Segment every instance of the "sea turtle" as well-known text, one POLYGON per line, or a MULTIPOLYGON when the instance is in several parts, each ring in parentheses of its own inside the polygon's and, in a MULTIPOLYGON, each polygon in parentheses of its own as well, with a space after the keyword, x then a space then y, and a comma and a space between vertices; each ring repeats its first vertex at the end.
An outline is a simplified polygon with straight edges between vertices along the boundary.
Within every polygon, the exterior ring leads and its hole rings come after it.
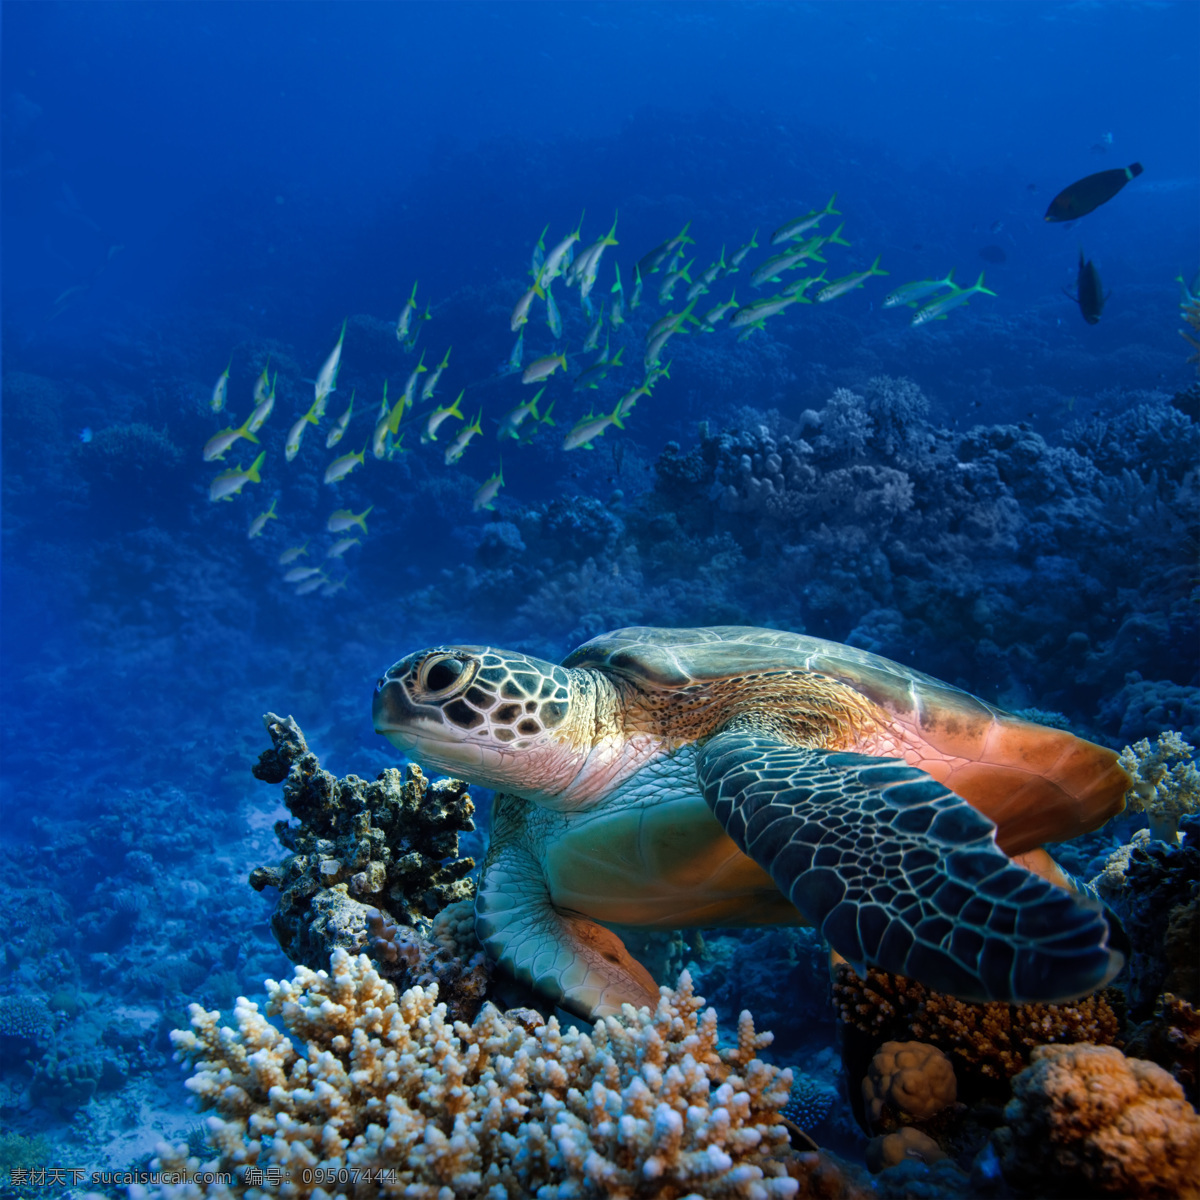
POLYGON ((1121 809, 1129 781, 1113 752, 1060 730, 1028 723, 944 682, 855 647, 784 631, 728 626, 688 629, 629 627, 591 639, 558 664, 488 646, 442 645, 407 655, 379 679, 374 698, 375 728, 422 765, 498 790, 476 904, 477 936, 503 969, 570 1011, 591 1018, 656 1001, 658 986, 605 923, 668 928, 810 923, 861 973, 871 964, 965 999, 1018 1002, 1074 999, 1107 983, 1122 967, 1121 933, 1096 901, 1073 894, 1042 846, 1094 829, 1121 809))

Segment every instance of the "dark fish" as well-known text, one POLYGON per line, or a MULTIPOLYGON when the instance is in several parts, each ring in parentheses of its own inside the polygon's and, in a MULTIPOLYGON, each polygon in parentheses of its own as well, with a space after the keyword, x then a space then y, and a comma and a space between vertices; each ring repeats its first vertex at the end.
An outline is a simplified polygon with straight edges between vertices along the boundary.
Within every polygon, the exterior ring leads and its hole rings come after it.
POLYGON ((1000 245, 990 244, 979 249, 979 257, 989 262, 997 264, 1003 263, 1007 261, 1007 255, 1005 251, 1000 245))
POLYGON ((1077 280, 1077 293, 1073 295, 1064 289, 1064 293, 1078 304, 1084 320, 1090 325, 1098 323, 1108 296, 1104 295, 1099 274, 1092 261, 1085 259, 1082 250, 1080 250, 1077 280))
POLYGON ((1143 165, 1135 162, 1128 167, 1112 169, 1089 175, 1077 181, 1056 195, 1049 205, 1044 218, 1046 222, 1059 222, 1075 220, 1091 212, 1114 197, 1130 180, 1143 173, 1143 165))

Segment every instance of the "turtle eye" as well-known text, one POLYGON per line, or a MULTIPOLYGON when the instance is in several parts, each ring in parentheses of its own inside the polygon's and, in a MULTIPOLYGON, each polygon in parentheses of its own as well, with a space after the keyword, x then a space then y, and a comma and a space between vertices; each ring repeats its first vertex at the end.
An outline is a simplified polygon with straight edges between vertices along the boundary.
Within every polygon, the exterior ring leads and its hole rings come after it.
POLYGON ((458 690, 469 682, 475 671, 467 669, 473 665, 453 655, 441 654, 432 657, 422 665, 418 681, 421 688, 428 696, 435 698, 443 696, 458 690))

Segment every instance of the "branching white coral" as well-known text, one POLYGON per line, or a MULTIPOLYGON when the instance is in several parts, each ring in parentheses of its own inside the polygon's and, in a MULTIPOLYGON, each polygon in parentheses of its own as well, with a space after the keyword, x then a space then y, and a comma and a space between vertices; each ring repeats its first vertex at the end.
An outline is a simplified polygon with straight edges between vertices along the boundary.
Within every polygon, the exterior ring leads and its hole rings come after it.
MULTIPOLYGON (((298 967, 292 982, 268 983, 267 1015, 280 1017, 288 1033, 275 1028, 253 1003, 240 998, 234 1012, 236 1028, 218 1026, 219 1016, 192 1005, 190 1030, 172 1034, 180 1056, 197 1068, 187 1085, 215 1114, 207 1123, 219 1162, 208 1169, 234 1171, 233 1187, 185 1185, 158 1193, 165 1196, 404 1196, 419 1200, 615 1197, 743 1197, 754 1200, 793 1196, 799 1185, 772 1156, 788 1144, 778 1110, 786 1103, 792 1075, 755 1057, 772 1035, 756 1033, 749 1013, 742 1013, 735 1048, 718 1049, 716 1013, 695 996, 686 971, 676 992, 664 987, 656 1011, 630 1007, 596 1024, 591 1034, 562 1029, 554 1018, 530 1030, 488 1004, 472 1025, 447 1022, 434 985, 397 994, 364 957, 352 958, 339 949, 328 973, 298 967), (363 1171, 362 1181, 321 1188, 322 1171, 363 1171), (271 1183, 269 1167, 281 1168, 288 1182, 271 1183)), ((161 1147, 163 1166, 184 1167, 185 1150, 161 1147)))
POLYGON ((1125 800, 1130 811, 1146 811, 1152 836, 1167 843, 1177 843, 1179 822, 1185 814, 1200 812, 1200 775, 1192 760, 1193 747, 1174 731, 1167 731, 1159 736, 1155 745, 1144 739, 1125 749, 1120 756, 1120 762, 1133 781, 1125 800))

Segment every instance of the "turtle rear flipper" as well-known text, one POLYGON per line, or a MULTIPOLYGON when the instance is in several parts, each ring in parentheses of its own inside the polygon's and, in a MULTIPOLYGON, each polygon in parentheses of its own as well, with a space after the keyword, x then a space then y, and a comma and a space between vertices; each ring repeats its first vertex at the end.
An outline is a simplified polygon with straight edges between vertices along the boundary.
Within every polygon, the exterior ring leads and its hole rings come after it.
MULTIPOLYGON (((623 1003, 653 1007, 658 1003, 659 988, 647 970, 631 955, 616 934, 581 915, 560 911, 552 905, 541 865, 520 841, 496 837, 496 831, 480 880, 476 901, 476 932, 482 945, 507 973, 570 1012, 592 1020, 619 1012, 623 1003)), ((498 796, 493 818, 498 826, 503 820, 503 795, 498 796)))
POLYGON ((861 974, 870 965, 913 978, 934 989, 973 1001, 1055 1002, 1078 998, 1106 984, 1121 970, 1125 957, 1111 944, 1118 939, 1098 903, 1077 899, 1012 862, 997 846, 993 823, 928 774, 899 760, 797 747, 765 734, 728 731, 713 736, 697 755, 697 771, 704 798, 738 847, 764 867, 791 902, 861 974))

